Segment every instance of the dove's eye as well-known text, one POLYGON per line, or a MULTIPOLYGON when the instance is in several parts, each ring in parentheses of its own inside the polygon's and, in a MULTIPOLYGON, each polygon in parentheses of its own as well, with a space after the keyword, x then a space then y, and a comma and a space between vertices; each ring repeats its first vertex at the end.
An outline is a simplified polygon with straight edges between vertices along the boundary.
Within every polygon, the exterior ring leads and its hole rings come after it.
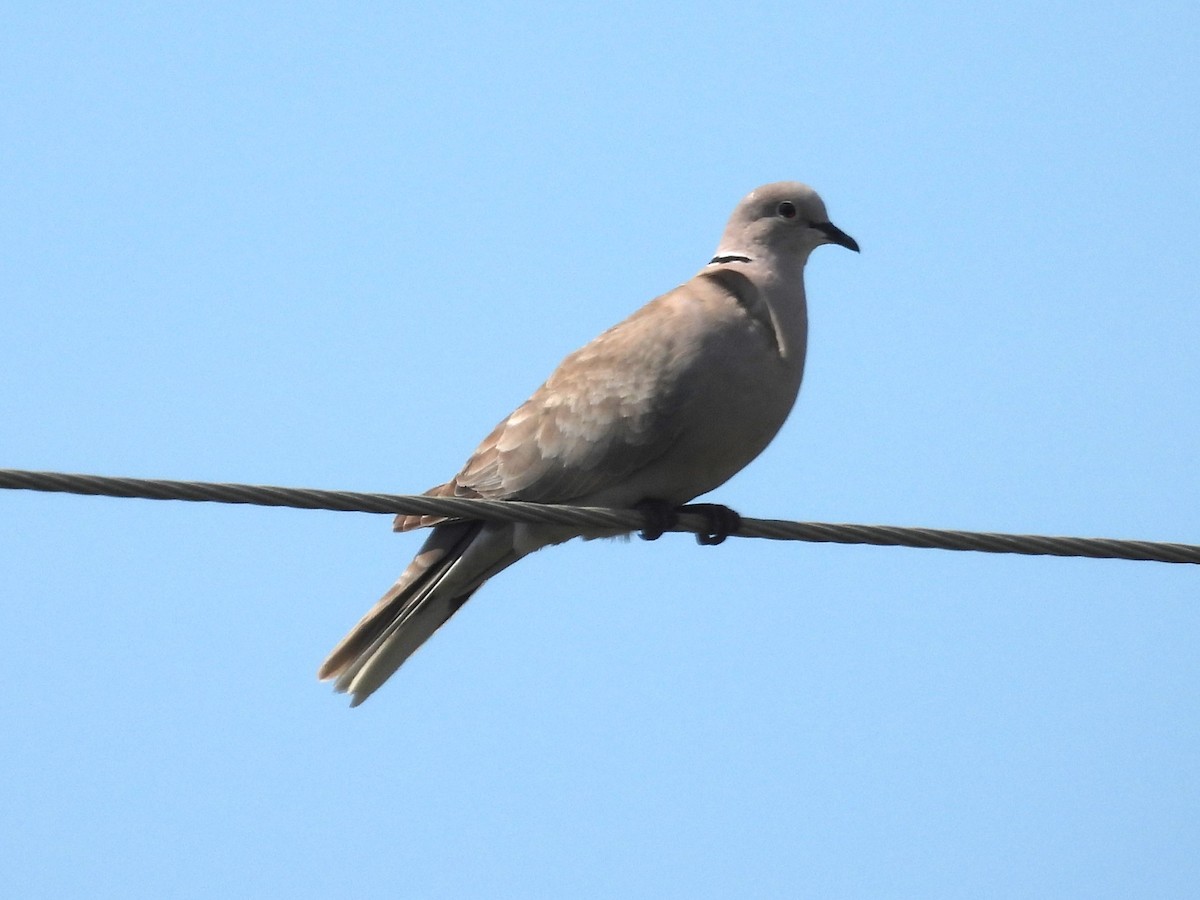
POLYGON ((795 218, 797 214, 796 206, 790 201, 783 201, 778 205, 777 210, 778 214, 784 218, 789 219, 795 218))

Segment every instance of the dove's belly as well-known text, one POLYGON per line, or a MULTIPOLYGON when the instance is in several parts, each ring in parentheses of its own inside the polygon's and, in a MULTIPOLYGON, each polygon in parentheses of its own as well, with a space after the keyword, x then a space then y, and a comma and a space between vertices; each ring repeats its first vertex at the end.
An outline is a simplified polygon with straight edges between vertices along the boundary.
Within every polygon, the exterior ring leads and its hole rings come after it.
POLYGON ((782 427, 793 406, 799 390, 801 372, 780 366, 778 358, 765 359, 759 354, 716 370, 712 377, 697 386, 696 407, 678 441, 666 459, 661 475, 671 494, 662 499, 683 503, 718 487, 746 466, 764 450, 782 427))
POLYGON ((791 334, 791 352, 786 359, 766 348, 762 333, 735 317, 711 340, 704 341, 704 348, 688 365, 681 377, 688 398, 677 412, 678 435, 669 448, 622 484, 613 487, 588 501, 588 505, 630 506, 644 499, 656 499, 680 505, 720 486, 757 457, 776 435, 792 409, 800 387, 804 361, 804 330, 791 334))

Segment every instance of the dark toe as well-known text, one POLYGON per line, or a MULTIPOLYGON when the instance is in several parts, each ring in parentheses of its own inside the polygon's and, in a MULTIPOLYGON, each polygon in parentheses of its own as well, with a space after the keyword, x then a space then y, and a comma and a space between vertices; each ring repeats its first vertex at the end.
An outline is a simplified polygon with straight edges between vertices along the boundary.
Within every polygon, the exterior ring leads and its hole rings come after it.
POLYGON ((634 508, 643 515, 644 526, 638 535, 643 539, 649 541, 657 540, 668 530, 674 527, 678 521, 678 511, 669 504, 660 500, 648 499, 640 502, 634 508))
POLYGON ((729 535, 737 532, 741 525, 741 517, 737 512, 726 506, 718 504, 691 504, 680 508, 680 512, 692 512, 703 516, 706 520, 706 531, 696 534, 697 541, 700 545, 713 546, 723 543, 729 535))

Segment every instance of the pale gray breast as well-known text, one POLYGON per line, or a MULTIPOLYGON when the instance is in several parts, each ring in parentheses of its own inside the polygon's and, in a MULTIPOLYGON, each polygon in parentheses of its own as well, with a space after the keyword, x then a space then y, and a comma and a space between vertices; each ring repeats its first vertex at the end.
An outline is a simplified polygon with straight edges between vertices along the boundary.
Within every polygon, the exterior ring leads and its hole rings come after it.
MULTIPOLYGON (((680 413, 684 425, 668 460, 674 472, 663 474, 688 499, 721 485, 761 453, 781 428, 794 404, 803 372, 803 344, 786 359, 778 352, 782 338, 761 299, 732 293, 723 278, 721 296, 709 298, 702 352, 697 357, 686 376, 691 388, 687 403, 680 413)), ((793 344, 804 335, 790 335, 793 344)))

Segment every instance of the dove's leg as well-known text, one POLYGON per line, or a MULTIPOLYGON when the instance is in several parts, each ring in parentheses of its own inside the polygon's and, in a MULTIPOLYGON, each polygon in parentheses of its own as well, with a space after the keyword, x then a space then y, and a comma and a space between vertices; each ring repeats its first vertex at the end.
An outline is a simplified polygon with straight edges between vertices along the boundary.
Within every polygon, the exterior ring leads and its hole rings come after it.
POLYGON ((638 534, 645 540, 656 540, 677 524, 680 513, 696 513, 706 518, 706 530, 696 535, 697 542, 702 545, 716 545, 722 543, 728 535, 737 532, 741 524, 741 515, 725 505, 704 503, 675 507, 661 500, 648 499, 640 502, 634 508, 643 514, 645 522, 644 529, 638 534))
POLYGON ((635 505, 634 509, 641 513, 644 519, 644 526, 638 535, 643 539, 649 541, 657 540, 668 530, 674 527, 678 520, 678 510, 672 505, 662 500, 646 499, 635 505))
POLYGON ((705 532, 696 534, 697 542, 702 545, 712 546, 722 543, 729 535, 737 532, 741 525, 741 515, 726 505, 703 503, 685 505, 679 508, 678 512, 687 512, 700 514, 707 519, 707 527, 705 532))

